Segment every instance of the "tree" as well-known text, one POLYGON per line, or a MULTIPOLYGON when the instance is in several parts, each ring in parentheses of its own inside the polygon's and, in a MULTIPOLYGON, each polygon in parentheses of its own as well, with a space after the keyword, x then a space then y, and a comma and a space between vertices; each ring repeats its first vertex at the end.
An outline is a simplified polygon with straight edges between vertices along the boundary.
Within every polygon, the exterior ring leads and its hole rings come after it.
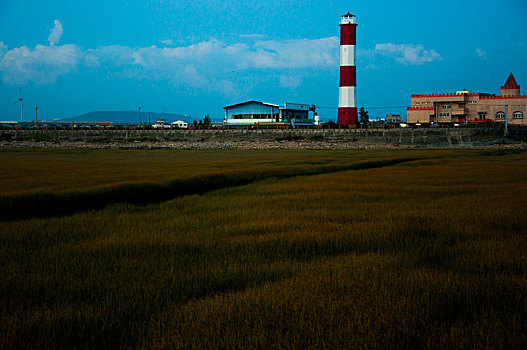
POLYGON ((210 126, 212 124, 209 114, 206 114, 204 117, 203 121, 203 125, 206 126, 210 126))
POLYGON ((331 129, 332 128, 338 128, 338 124, 333 121, 334 120, 329 120, 326 124, 327 127, 331 129))
POLYGON ((195 120, 193 120, 193 125, 196 127, 198 124, 199 123, 195 120))
POLYGON ((362 125, 367 125, 369 121, 369 116, 367 111, 365 111, 364 107, 361 107, 359 111, 359 124, 362 125))

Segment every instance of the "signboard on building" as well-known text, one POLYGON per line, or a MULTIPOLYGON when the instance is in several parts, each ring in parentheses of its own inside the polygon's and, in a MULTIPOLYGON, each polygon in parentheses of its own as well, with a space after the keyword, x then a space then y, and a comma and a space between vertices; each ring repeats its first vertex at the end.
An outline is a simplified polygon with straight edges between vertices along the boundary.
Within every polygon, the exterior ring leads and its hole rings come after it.
POLYGON ((307 104, 290 103, 286 102, 285 104, 284 102, 284 109, 296 110, 300 110, 309 111, 310 106, 307 104))

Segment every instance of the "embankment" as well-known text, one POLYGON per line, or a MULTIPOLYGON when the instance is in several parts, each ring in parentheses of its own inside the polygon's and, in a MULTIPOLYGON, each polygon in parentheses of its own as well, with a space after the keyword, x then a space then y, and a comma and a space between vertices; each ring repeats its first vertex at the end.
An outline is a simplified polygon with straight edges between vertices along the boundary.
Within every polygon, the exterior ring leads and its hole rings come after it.
POLYGON ((415 147, 467 147, 512 144, 518 144, 527 139, 527 129, 511 129, 505 138, 503 129, 493 128, 452 128, 430 129, 325 129, 245 130, 76 130, 8 130, 0 131, 0 147, 48 147, 77 148, 162 148, 185 149, 259 149, 278 148, 295 149, 299 148, 320 149, 415 147))

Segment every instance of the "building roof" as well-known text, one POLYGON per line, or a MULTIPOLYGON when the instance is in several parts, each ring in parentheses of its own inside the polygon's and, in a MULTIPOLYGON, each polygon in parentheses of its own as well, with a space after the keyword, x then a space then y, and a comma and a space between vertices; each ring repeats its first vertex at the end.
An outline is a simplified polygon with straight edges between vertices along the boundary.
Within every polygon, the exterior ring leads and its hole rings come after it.
POLYGON ((517 83, 514 77, 512 72, 511 72, 508 78, 503 87, 504 88, 515 89, 519 89, 520 87, 517 83))
POLYGON ((225 109, 235 107, 241 105, 252 103, 256 103, 269 106, 276 107, 277 107, 278 109, 279 105, 272 104, 254 100, 251 100, 247 101, 230 105, 223 107, 225 109))

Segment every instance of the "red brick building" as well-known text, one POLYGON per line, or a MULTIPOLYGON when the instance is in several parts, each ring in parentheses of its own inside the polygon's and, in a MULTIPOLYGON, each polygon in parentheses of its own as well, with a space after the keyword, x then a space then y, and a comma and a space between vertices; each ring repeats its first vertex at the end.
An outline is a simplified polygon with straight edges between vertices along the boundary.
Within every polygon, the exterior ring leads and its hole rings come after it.
POLYGON ((503 86, 501 86, 499 95, 483 93, 476 93, 469 91, 457 91, 456 93, 436 94, 411 94, 411 106, 407 108, 407 122, 412 124, 419 123, 453 124, 454 123, 481 123, 490 122, 505 123, 506 118, 509 125, 527 125, 527 95, 520 95, 520 87, 511 73, 503 86))

